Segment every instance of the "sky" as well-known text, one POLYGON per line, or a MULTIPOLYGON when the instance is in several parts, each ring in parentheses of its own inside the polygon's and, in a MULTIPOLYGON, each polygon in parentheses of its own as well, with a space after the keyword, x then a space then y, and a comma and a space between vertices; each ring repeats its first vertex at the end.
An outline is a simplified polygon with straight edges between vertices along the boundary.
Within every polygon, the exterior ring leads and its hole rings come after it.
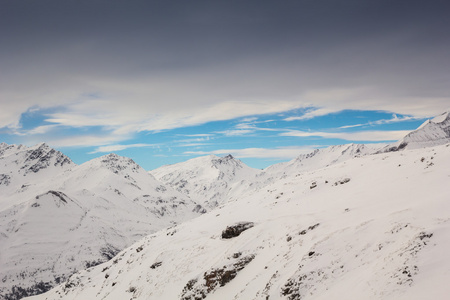
POLYGON ((449 1, 346 0, 226 1, 79 0, 56 1, 38 0, 0 1, 0 143, 33 145, 43 141, 66 154, 77 164, 112 152, 131 158, 148 170, 199 156, 213 154, 220 156, 231 154, 252 167, 263 168, 275 163, 292 159, 315 148, 348 143, 368 143, 396 141, 428 119, 450 109, 450 7, 449 1))

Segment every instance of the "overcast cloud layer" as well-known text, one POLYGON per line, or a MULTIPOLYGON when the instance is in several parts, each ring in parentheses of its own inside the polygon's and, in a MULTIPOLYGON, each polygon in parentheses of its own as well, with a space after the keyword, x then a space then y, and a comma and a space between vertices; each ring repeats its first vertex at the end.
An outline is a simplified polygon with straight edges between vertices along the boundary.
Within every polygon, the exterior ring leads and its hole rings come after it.
MULTIPOLYGON (((0 1, 0 138, 9 141, 30 144, 44 141, 55 147, 87 147, 83 160, 95 153, 136 149, 160 149, 162 155, 173 148, 163 149, 164 142, 151 137, 162 131, 224 120, 249 117, 255 122, 255 116, 276 114, 286 128, 269 127, 277 122, 269 119, 265 128, 241 124, 229 128, 202 130, 195 133, 211 135, 219 143, 218 136, 235 137, 273 132, 273 137, 291 139, 285 144, 226 145, 224 140, 214 148, 209 140, 182 143, 185 154, 225 153, 231 149, 240 157, 293 157, 302 149, 309 149, 306 142, 297 145, 292 139, 334 139, 333 143, 341 141, 382 141, 400 139, 410 128, 391 129, 370 127, 376 125, 400 123, 436 115, 450 108, 450 4, 446 1, 361 1, 309 0, 287 1, 115 1, 111 0, 65 1, 28 0, 0 1), (384 111, 394 116, 391 120, 352 121, 337 128, 300 128, 299 123, 340 111, 349 110, 384 111), (148 138, 142 138, 146 133, 154 133, 148 138)), ((169 140, 166 145, 176 145, 169 140)))

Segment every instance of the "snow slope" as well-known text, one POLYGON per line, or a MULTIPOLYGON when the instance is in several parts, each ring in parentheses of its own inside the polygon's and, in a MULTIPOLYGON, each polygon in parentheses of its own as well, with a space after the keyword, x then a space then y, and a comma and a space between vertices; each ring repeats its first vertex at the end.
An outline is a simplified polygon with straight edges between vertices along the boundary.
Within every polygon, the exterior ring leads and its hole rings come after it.
POLYGON ((146 171, 130 159, 111 154, 95 159, 78 166, 60 153, 43 144, 29 148, 22 146, 10 146, 2 144, 0 162, 3 181, 0 187, 0 299, 14 299, 20 296, 42 292, 63 281, 74 272, 105 261, 113 257, 117 252, 150 233, 201 215, 203 208, 187 197, 158 181, 146 171))
POLYGON ((280 175, 287 172, 303 172, 325 167, 334 164, 358 157, 373 154, 386 145, 382 144, 355 144, 348 144, 331 146, 326 148, 316 149, 312 152, 308 154, 303 154, 288 162, 276 164, 269 167, 264 170, 266 173, 280 175))
POLYGON ((450 249, 450 190, 447 186, 450 175, 450 144, 435 147, 357 157, 322 168, 299 173, 287 171, 284 177, 253 193, 230 202, 200 217, 158 232, 146 237, 120 253, 110 262, 73 274, 67 282, 48 292, 29 299, 225 299, 413 299, 446 299, 450 293, 448 282, 450 267, 448 256, 450 249))
POLYGON ((324 167, 357 157, 372 154, 383 148, 385 144, 345 144, 315 150, 308 154, 301 155, 288 162, 276 164, 262 170, 250 168, 240 161, 229 155, 222 158, 212 155, 196 158, 180 163, 161 167, 149 172, 161 181, 171 186, 207 208, 212 209, 229 201, 238 199, 247 194, 251 194, 284 177, 289 173, 299 173, 324 167))
POLYGON ((159 180, 185 194, 208 209, 212 209, 226 202, 228 198, 234 195, 239 194, 254 181, 254 177, 262 171, 260 170, 251 168, 229 155, 221 158, 214 155, 210 155, 192 159, 178 164, 163 166, 150 172, 153 175, 159 180))

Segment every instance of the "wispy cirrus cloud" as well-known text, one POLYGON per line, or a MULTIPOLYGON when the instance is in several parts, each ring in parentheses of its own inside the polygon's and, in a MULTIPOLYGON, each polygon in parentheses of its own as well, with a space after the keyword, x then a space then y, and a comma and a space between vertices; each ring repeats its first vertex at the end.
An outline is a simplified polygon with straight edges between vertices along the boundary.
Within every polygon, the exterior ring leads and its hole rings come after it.
POLYGON ((183 136, 188 136, 193 138, 183 139, 177 139, 176 142, 179 143, 186 143, 198 142, 202 142, 211 141, 209 140, 213 139, 213 135, 209 134, 203 134, 205 135, 198 134, 196 135, 185 135, 183 136))
POLYGON ((415 120, 422 119, 422 118, 410 116, 405 116, 399 117, 395 114, 393 114, 391 119, 383 119, 375 121, 352 125, 347 125, 339 127, 339 128, 343 129, 359 127, 366 126, 370 126, 388 124, 415 120))
POLYGON ((285 118, 284 121, 292 121, 303 120, 307 120, 326 115, 340 111, 342 109, 328 108, 319 108, 315 109, 310 109, 302 115, 300 116, 293 116, 285 118))
POLYGON ((410 132, 406 130, 390 131, 369 131, 347 132, 332 132, 310 131, 305 131, 291 130, 286 132, 280 133, 280 136, 305 137, 313 137, 332 138, 345 140, 350 141, 371 141, 375 142, 388 141, 395 141, 400 139, 410 132))
POLYGON ((185 134, 181 136, 192 137, 204 137, 206 138, 215 136, 213 135, 215 134, 206 133, 204 134, 185 134))
POLYGON ((99 147, 93 151, 88 154, 103 153, 108 153, 120 151, 132 148, 141 148, 146 147, 144 148, 151 147, 156 147, 159 145, 155 144, 150 144, 141 143, 137 144, 123 144, 125 145, 120 144, 104 146, 99 147))
POLYGON ((198 147, 210 145, 207 143, 197 143, 193 142, 191 143, 180 144, 173 146, 176 147, 198 147))
POLYGON ((232 130, 220 131, 216 131, 216 133, 222 134, 226 136, 232 137, 233 136, 242 136, 254 133, 255 131, 254 129, 250 130, 251 129, 230 129, 232 130))
POLYGON ((204 146, 208 145, 209 142, 214 139, 214 135, 212 134, 193 134, 191 135, 181 135, 184 137, 190 137, 192 138, 184 139, 178 139, 176 140, 171 144, 175 147, 197 147, 204 146))
POLYGON ((267 127, 261 127, 256 124, 265 124, 275 122, 275 120, 258 120, 255 116, 250 118, 246 118, 242 119, 239 123, 235 125, 230 129, 222 131, 215 131, 215 133, 224 135, 229 137, 238 136, 244 136, 252 134, 259 131, 280 131, 280 129, 267 127))
POLYGON ((20 136, 25 136, 38 135, 45 134, 57 128, 58 128, 59 125, 41 125, 43 126, 38 126, 34 128, 26 130, 21 128, 11 128, 12 132, 12 134, 20 136))

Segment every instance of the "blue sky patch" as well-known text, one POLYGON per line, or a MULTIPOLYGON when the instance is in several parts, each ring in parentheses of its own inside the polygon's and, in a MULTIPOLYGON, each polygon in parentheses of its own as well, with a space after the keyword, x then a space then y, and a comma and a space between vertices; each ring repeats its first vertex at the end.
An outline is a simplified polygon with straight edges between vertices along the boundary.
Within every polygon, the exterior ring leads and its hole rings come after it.
POLYGON ((112 152, 132 158, 146 169, 153 169, 162 165, 175 163, 199 156, 211 154, 222 155, 231 154, 255 168, 264 168, 272 164, 294 158, 303 151, 339 144, 352 143, 384 143, 397 140, 389 133, 415 130, 425 119, 379 111, 367 111, 347 110, 307 119, 289 119, 302 117, 301 111, 295 110, 279 114, 254 115, 223 121, 208 122, 204 124, 165 130, 136 132, 123 136, 115 134, 113 127, 91 126, 70 127, 47 122, 48 115, 57 109, 42 110, 38 109, 31 109, 22 115, 20 123, 20 134, 12 132, 1 132, 1 139, 10 143, 24 143, 28 145, 44 141, 65 153, 79 164, 96 157, 112 152), (374 137, 373 132, 386 133, 386 138, 374 137))

